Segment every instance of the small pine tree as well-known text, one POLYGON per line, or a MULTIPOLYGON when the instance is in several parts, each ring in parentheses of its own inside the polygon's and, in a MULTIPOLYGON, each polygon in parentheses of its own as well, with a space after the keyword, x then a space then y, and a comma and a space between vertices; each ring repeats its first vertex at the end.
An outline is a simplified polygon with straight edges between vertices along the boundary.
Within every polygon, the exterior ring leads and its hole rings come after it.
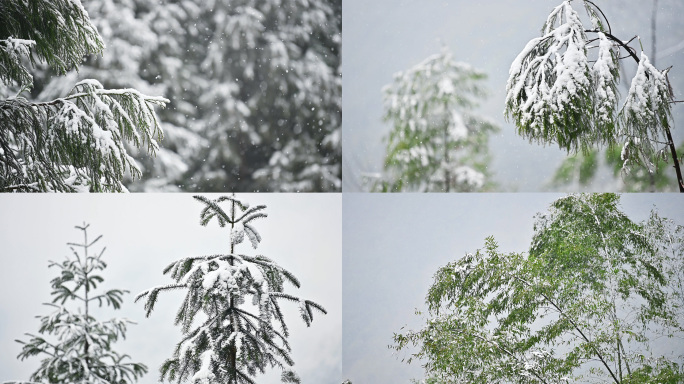
POLYGON ((50 315, 39 317, 42 321, 39 333, 57 336, 56 342, 52 342, 41 336, 26 334, 32 338, 27 342, 16 340, 24 346, 18 356, 21 360, 38 355, 48 355, 41 362, 41 366, 30 378, 33 382, 87 384, 123 384, 132 383, 148 371, 144 364, 122 362, 129 356, 120 354, 112 350, 112 344, 120 338, 125 338, 126 326, 132 322, 123 318, 117 318, 102 322, 96 320, 91 313, 92 305, 96 304, 100 307, 104 304, 118 310, 122 303, 122 296, 129 291, 114 289, 103 291, 96 291, 97 286, 105 280, 98 272, 104 270, 107 265, 101 258, 106 248, 102 248, 99 253, 90 251, 93 246, 102 236, 98 236, 95 240, 89 241, 87 231, 89 225, 75 226, 83 232, 84 239, 82 243, 68 243, 75 258, 68 257, 62 263, 50 262, 50 267, 57 267, 61 273, 51 281, 53 299, 51 304, 44 304, 56 309, 50 315), (68 301, 74 301, 81 304, 75 312, 63 305, 68 301))
POLYGON ((643 51, 639 54, 628 43, 614 36, 605 14, 593 1, 581 0, 591 27, 585 27, 582 18, 572 7, 570 0, 566 0, 551 12, 542 29, 542 36, 532 39, 511 64, 507 86, 506 116, 514 121, 521 136, 540 143, 555 143, 562 149, 575 153, 606 145, 611 148, 622 144, 621 156, 622 169, 627 172, 634 166, 644 167, 651 173, 655 172, 659 161, 667 161, 669 153, 674 166, 680 192, 684 192, 684 182, 674 141, 671 134, 673 93, 667 76, 668 70, 660 71, 653 66, 643 51), (632 58, 638 67, 622 106, 618 108, 619 59, 632 58), (590 58, 590 49, 596 49, 594 56, 590 58), (625 57, 620 57, 622 50, 626 53, 625 57))
POLYGON ((485 93, 480 83, 487 75, 466 64, 454 61, 451 53, 445 47, 441 53, 430 57, 407 71, 395 74, 393 83, 384 88, 385 120, 391 122, 393 127, 389 135, 385 163, 386 175, 374 188, 384 191, 418 190, 423 191, 475 191, 485 189, 487 175, 486 168, 489 160, 487 143, 490 134, 498 130, 496 123, 470 112, 477 106, 477 99, 484 97, 485 93))
POLYGON ((201 225, 205 226, 215 218, 221 228, 230 225, 230 253, 184 258, 172 263, 164 269, 176 282, 172 284, 155 287, 140 293, 135 300, 145 298, 146 317, 151 314, 160 292, 176 289, 187 289, 187 293, 174 322, 182 326, 183 338, 177 345, 171 358, 165 361, 160 369, 162 379, 183 381, 189 379, 194 383, 205 383, 254 384, 253 376, 258 372, 263 373, 268 366, 283 368, 282 382, 298 383, 299 379, 294 372, 284 368, 294 364, 289 352, 288 330, 281 311, 280 299, 299 303, 301 317, 308 326, 311 322, 314 310, 326 313, 323 307, 311 301, 298 298, 284 292, 286 282, 299 287, 299 281, 290 273, 265 256, 251 256, 234 253, 235 246, 242 243, 247 236, 255 250, 262 238, 253 226, 253 221, 267 216, 263 211, 266 207, 262 205, 251 207, 232 196, 224 196, 212 201, 199 195, 194 197, 205 205, 201 213, 201 225), (201 311, 207 318, 199 325, 193 328, 192 323, 201 311), (224 210, 219 203, 228 202, 228 209, 224 210))
POLYGON ((86 55, 103 53, 104 43, 79 0, 5 0, 0 7, 0 128, 0 191, 125 191, 122 180, 127 171, 135 178, 141 177, 141 172, 123 144, 129 142, 136 147, 145 147, 148 153, 154 154, 158 148, 155 138, 163 135, 153 107, 168 104, 166 98, 146 96, 134 89, 106 89, 96 80, 83 80, 76 83, 67 95, 53 100, 35 102, 21 95, 33 87, 33 78, 26 66, 27 61, 34 66, 39 62, 44 62, 59 75, 79 66, 86 55))

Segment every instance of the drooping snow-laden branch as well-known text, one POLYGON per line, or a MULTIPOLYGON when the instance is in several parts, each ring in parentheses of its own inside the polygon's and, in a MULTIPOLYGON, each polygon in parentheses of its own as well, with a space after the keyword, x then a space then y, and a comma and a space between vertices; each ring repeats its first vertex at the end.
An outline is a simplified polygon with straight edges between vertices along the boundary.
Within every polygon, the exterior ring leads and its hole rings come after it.
POLYGON ((44 191, 73 191, 81 189, 100 191, 118 191, 125 190, 121 181, 126 171, 134 177, 140 177, 141 172, 133 158, 128 154, 124 143, 129 142, 137 147, 146 146, 148 152, 153 154, 159 149, 155 138, 163 138, 163 133, 153 106, 163 106, 169 101, 163 98, 144 95, 134 89, 108 90, 95 80, 84 80, 75 85, 70 95, 48 102, 34 103, 20 97, 0 101, 0 125, 7 128, 0 132, 0 189, 18 189, 22 184, 44 191))
POLYGON ((643 51, 640 55, 625 42, 614 36, 603 11, 591 1, 581 0, 592 24, 592 28, 586 28, 576 11, 571 6, 571 0, 566 0, 551 12, 542 30, 542 36, 532 39, 511 64, 507 86, 505 115, 514 121, 520 135, 532 141, 545 144, 554 143, 569 152, 586 151, 593 147, 623 145, 622 158, 624 171, 628 172, 633 165, 644 167, 650 172, 654 172, 657 159, 668 160, 663 151, 656 147, 658 143, 665 142, 671 154, 680 192, 684 192, 684 181, 670 128, 672 120, 671 107, 673 96, 667 76, 667 70, 661 72, 651 65, 643 51), (623 48, 639 66, 622 108, 618 108, 619 96, 617 92, 619 52, 623 48), (588 42, 599 40, 595 63, 591 66, 588 56, 588 42), (595 33, 598 38, 589 40, 586 33, 595 33))

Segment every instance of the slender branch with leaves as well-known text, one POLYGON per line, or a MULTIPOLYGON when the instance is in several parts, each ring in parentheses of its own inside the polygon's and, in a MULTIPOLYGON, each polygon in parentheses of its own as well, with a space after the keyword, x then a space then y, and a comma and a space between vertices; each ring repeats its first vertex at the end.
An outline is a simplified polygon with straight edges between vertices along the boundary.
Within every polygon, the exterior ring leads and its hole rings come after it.
POLYGON ((551 12, 542 29, 542 36, 532 39, 514 60, 509 71, 505 115, 514 121, 521 136, 540 143, 554 143, 569 152, 588 151, 592 148, 605 145, 612 147, 623 144, 621 155, 622 168, 626 173, 634 166, 644 167, 650 172, 655 172, 658 160, 668 160, 668 151, 675 171, 680 192, 684 192, 684 183, 676 148, 671 134, 673 94, 667 75, 669 68, 663 71, 656 69, 642 50, 638 51, 630 45, 635 40, 625 41, 614 36, 605 14, 593 1, 579 0, 592 27, 586 27, 581 17, 571 6, 572 0, 566 0, 551 12), (622 106, 618 109, 619 60, 627 58, 635 61, 638 67, 622 106), (592 61, 589 52, 595 48, 596 52, 592 61), (623 51, 627 56, 621 57, 623 51))

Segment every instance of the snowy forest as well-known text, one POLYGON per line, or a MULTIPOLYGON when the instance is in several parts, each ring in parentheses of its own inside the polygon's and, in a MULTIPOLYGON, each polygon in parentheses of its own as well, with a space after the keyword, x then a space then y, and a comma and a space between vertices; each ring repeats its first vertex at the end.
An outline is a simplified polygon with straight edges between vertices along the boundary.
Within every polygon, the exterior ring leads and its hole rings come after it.
POLYGON ((62 0, 5 0, 0 8, 0 148, 0 191, 300 191, 321 192, 341 190, 341 0, 195 1, 110 0, 96 1, 62 0))
POLYGON ((406 2, 387 13, 388 3, 367 6, 364 2, 353 0, 344 3, 346 59, 344 141, 344 186, 348 191, 644 191, 681 191, 684 187, 680 169, 684 139, 682 132, 684 29, 680 18, 684 5, 677 0, 661 0, 613 2, 579 0, 563 1, 536 0, 521 2, 493 1, 486 7, 465 2, 406 2), (466 81, 467 77, 431 64, 445 50, 449 51, 453 62, 473 68, 479 75, 477 94, 466 81), (480 135, 469 140, 457 140, 464 126, 480 135), (449 177, 463 181, 444 187, 445 167, 451 171, 449 177), (400 26, 415 25, 410 33, 400 26), (416 164, 424 173, 415 175, 416 164), (468 122, 473 114, 480 118, 468 122))

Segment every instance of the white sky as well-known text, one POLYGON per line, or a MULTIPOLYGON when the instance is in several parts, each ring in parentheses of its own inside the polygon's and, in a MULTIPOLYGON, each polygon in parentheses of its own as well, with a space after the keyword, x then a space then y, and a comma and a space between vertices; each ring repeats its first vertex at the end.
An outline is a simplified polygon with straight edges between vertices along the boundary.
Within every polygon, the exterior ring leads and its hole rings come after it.
MULTIPOLYGON (((533 234, 534 214, 546 211, 550 203, 564 194, 533 194, 354 194, 350 193, 343 196, 344 235, 343 252, 343 375, 356 384, 408 384, 412 378, 425 378, 419 362, 401 363, 400 358, 409 356, 401 352, 396 357, 388 347, 392 342, 393 333, 401 332, 401 328, 416 329, 423 325, 420 317, 413 314, 416 308, 424 310, 424 298, 438 268, 464 255, 482 248, 486 237, 493 235, 499 244, 501 252, 523 252, 527 250, 533 234)), ((677 194, 628 194, 621 197, 623 210, 635 221, 646 220, 654 204, 662 216, 673 219, 680 225, 684 224, 684 197, 677 194)), ((684 345, 679 346, 684 354, 684 345)))
MULTIPOLYGON (((394 73, 412 68, 429 56, 440 52, 442 46, 449 47, 456 61, 465 61, 489 75, 485 85, 491 95, 476 111, 497 121, 501 127, 501 133, 490 139, 491 169, 501 191, 545 191, 560 161, 567 155, 556 147, 532 144, 516 134, 514 124, 505 122, 504 115, 506 83, 511 62, 532 38, 537 37, 548 14, 562 0, 492 0, 482 1, 456 0, 343 0, 343 7, 343 188, 344 192, 364 190, 361 174, 381 171, 386 147, 384 140, 391 127, 383 122, 382 87, 392 82, 394 73)), ((657 67, 662 69, 675 65, 669 74, 677 98, 682 99, 684 92, 684 20, 681 16, 684 3, 680 0, 658 0, 659 6, 656 49, 667 54, 657 58, 657 67)), ((646 53, 650 55, 651 43, 650 22, 652 1, 634 0, 607 0, 598 2, 606 14, 617 37, 626 40, 640 34, 646 53)), ((673 136, 678 143, 684 141, 684 103, 672 107, 677 123, 673 136)), ((599 191, 613 190, 618 186, 612 177, 600 179, 590 190, 599 191)), ((628 63, 627 77, 622 82, 628 85, 633 75, 632 63, 628 63)), ((619 92, 624 96, 628 89, 621 85, 619 92)), ((581 15, 583 10, 576 6, 581 15)), ((605 170, 600 176, 608 174, 605 170)))
MULTIPOLYGON (((65 243, 82 241, 82 233, 73 226, 90 222, 89 239, 102 233, 103 237, 97 244, 107 246, 103 259, 109 264, 102 275, 105 279, 103 287, 127 289, 122 310, 95 312, 97 318, 126 317, 138 323, 129 327, 126 341, 115 344, 115 350, 131 355, 133 361, 147 364, 150 372, 137 383, 149 384, 158 382, 158 369, 180 339, 180 329, 172 324, 184 293, 175 292, 160 296, 155 310, 149 318, 144 317, 143 302, 132 303, 136 294, 151 287, 172 282, 161 270, 173 261, 186 256, 228 252, 228 233, 214 222, 207 227, 199 225, 199 214, 203 205, 188 194, 66 195, 5 195, 0 195, 0 237, 2 266, 0 273, 0 381, 27 380, 40 363, 38 356, 21 362, 16 357, 22 348, 14 339, 28 340, 25 332, 37 333, 40 321, 33 316, 49 314, 50 309, 40 304, 50 301, 50 281, 56 274, 55 268, 48 269, 48 260, 61 261, 70 251, 65 243)), ((268 218, 256 221, 255 226, 263 239, 256 251, 243 242, 235 251, 250 255, 262 254, 273 259, 300 279, 301 288, 286 290, 291 294, 315 301, 328 309, 328 315, 315 316, 311 327, 307 328, 299 316, 297 306, 283 303, 296 371, 305 383, 339 383, 341 375, 341 298, 341 194, 238 194, 237 197, 253 205, 267 204, 268 218)), ((273 374, 256 380, 265 384, 280 382, 280 370, 274 369, 273 374)))

